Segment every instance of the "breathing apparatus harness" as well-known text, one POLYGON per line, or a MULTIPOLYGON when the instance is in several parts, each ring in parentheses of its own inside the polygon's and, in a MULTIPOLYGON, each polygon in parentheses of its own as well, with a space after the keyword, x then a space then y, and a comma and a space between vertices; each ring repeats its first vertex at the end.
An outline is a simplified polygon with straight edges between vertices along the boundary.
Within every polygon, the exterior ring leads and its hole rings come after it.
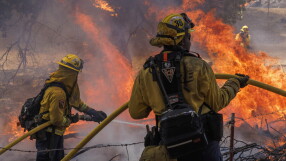
MULTIPOLYGON (((50 112, 48 111, 47 111, 40 113, 39 114, 41 106, 41 102, 44 96, 46 90, 50 87, 58 87, 65 91, 66 97, 66 101, 69 102, 69 98, 70 96, 67 91, 64 84, 60 82, 52 82, 44 85, 44 86, 38 94, 37 96, 30 98, 27 99, 22 107, 21 112, 18 118, 20 126, 24 128, 25 132, 27 130, 29 131, 43 123, 47 121, 43 119, 42 120, 42 116, 48 113, 50 112)), ((30 139, 35 139, 42 138, 43 132, 41 131, 40 131, 34 135, 32 135, 30 139)), ((69 104, 68 105, 68 109, 70 109, 69 104)))
MULTIPOLYGON (((156 115, 156 125, 155 130, 158 130, 157 135, 155 132, 155 137, 160 139, 152 143, 165 145, 169 154, 171 158, 176 158, 195 152, 204 148, 208 143, 206 136, 204 132, 203 123, 200 116, 202 111, 201 106, 198 114, 191 105, 187 104, 183 95, 182 89, 180 67, 181 60, 184 56, 199 57, 184 50, 180 50, 169 53, 163 51, 159 54, 154 57, 149 58, 144 65, 144 69, 150 68, 153 76, 153 81, 156 81, 162 93, 164 100, 166 110, 161 116, 156 115), (160 72, 157 72, 159 68, 160 72)), ((145 146, 148 145, 145 141, 145 146)), ((148 141, 153 139, 147 139, 148 141)), ((145 139, 146 142, 146 136, 145 139)))

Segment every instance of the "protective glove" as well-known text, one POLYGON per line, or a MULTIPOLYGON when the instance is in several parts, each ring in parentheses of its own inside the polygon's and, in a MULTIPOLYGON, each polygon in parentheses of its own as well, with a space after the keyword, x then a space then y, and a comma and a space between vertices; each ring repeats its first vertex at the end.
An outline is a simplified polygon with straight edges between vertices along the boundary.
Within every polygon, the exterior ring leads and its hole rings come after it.
POLYGON ((77 112, 75 115, 71 115, 69 118, 71 121, 71 123, 75 123, 79 121, 79 116, 77 112))
POLYGON ((236 73, 235 75, 239 76, 240 77, 236 78, 238 80, 240 84, 240 88, 243 88, 248 85, 247 82, 248 81, 250 77, 247 75, 236 73))
POLYGON ((100 123, 101 122, 107 117, 106 113, 102 111, 97 111, 93 109, 89 109, 89 110, 85 112, 87 114, 91 116, 93 121, 96 122, 100 123))

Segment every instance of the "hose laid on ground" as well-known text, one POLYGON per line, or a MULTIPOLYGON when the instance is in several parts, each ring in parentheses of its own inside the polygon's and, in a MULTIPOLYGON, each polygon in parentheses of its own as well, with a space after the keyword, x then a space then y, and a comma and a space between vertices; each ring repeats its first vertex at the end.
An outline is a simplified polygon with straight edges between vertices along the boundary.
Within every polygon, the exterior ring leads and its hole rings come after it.
POLYGON ((45 123, 44 123, 28 132, 22 136, 6 146, 0 150, 0 155, 1 155, 15 145, 29 136, 30 136, 35 133, 51 125, 51 122, 49 121, 45 123))
MULTIPOLYGON (((98 133, 108 124, 115 118, 124 111, 128 108, 128 102, 127 102, 110 115, 98 126, 83 139, 76 147, 76 148, 69 152, 61 161, 67 161, 71 159, 80 149, 84 146, 98 133)), ((286 97, 286 91, 280 89, 263 83, 261 82, 250 79, 249 78, 248 84, 264 89, 278 94, 283 96, 286 97)), ((232 78, 239 77, 239 76, 227 74, 215 74, 217 80, 218 79, 228 79, 232 78)))

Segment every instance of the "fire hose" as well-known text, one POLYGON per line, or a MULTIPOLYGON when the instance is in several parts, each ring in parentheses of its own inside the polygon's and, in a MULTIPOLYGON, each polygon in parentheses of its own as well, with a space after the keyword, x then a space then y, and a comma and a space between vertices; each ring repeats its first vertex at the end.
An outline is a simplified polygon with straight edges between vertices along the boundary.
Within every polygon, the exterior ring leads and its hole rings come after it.
MULTIPOLYGON (((120 114, 125 111, 128 107, 128 102, 127 102, 111 114, 101 123, 88 134, 80 143, 63 158, 62 161, 67 161, 69 160, 84 146, 97 134, 106 126, 120 114)), ((51 125, 51 122, 47 122, 35 128, 22 136, 0 150, 0 155, 24 139, 41 130, 51 125)), ((261 82, 250 79, 248 82, 248 84, 267 90, 283 96, 286 97, 286 91, 263 83, 261 82)), ((239 76, 227 74, 215 74, 217 80, 218 79, 228 79, 232 78, 239 77, 239 76)), ((87 120, 90 118, 86 118, 87 120)))
MULTIPOLYGON (((252 79, 248 79, 250 80, 246 83, 250 85, 251 85, 267 90, 272 92, 283 96, 286 97, 286 91, 272 86, 258 81, 252 79)), ((218 79, 228 79, 232 78, 239 77, 239 76, 228 74, 215 74, 217 80, 218 79)))
POLYGON ((24 135, 14 141, 6 146, 0 150, 0 155, 1 155, 15 145, 29 136, 30 136, 39 131, 51 125, 51 122, 49 121, 45 123, 44 123, 37 127, 24 134, 24 135))
MULTIPOLYGON (((30 136, 43 129, 53 124, 49 121, 47 122, 42 124, 33 129, 26 133, 22 136, 6 146, 0 150, 0 155, 1 155, 12 147, 20 142, 29 136, 30 136)), ((93 121, 92 117, 88 115, 79 115, 79 120, 92 121, 93 121)))
MULTIPOLYGON (((115 118, 120 114, 125 111, 128 107, 128 102, 126 103, 120 107, 110 115, 98 126, 89 133, 75 148, 68 153, 61 161, 67 161, 69 160, 84 146, 97 134, 107 125, 115 118)), ((248 84, 264 89, 278 94, 283 96, 286 97, 286 91, 283 90, 269 85, 265 84, 261 82, 250 79, 249 78, 248 84)), ((217 80, 218 79, 228 79, 232 78, 239 77, 239 76, 227 74, 215 74, 217 80)))
POLYGON ((97 134, 107 125, 113 120, 120 114, 125 111, 128 107, 128 102, 124 104, 112 113, 95 128, 82 140, 79 144, 64 157, 61 161, 67 161, 71 159, 72 159, 73 156, 84 146, 97 134))

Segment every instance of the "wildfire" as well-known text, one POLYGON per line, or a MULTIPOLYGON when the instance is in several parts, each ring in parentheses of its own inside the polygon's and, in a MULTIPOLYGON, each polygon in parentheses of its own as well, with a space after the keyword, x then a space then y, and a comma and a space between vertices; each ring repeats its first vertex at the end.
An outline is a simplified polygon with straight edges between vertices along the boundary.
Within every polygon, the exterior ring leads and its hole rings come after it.
POLYGON ((23 135, 25 134, 25 133, 22 127, 18 126, 17 123, 18 121, 19 123, 19 121, 16 114, 12 116, 9 116, 9 122, 7 124, 9 125, 5 127, 7 128, 2 131, 6 132, 2 134, 4 135, 8 135, 9 137, 8 141, 10 142, 17 138, 18 138, 23 135))
MULTIPOLYGON (((269 56, 265 52, 253 53, 240 46, 234 39, 234 28, 231 26, 226 24, 214 17, 214 11, 206 13, 199 9, 195 9, 195 7, 205 2, 201 0, 192 1, 188 0, 183 0, 181 7, 174 8, 169 8, 164 10, 160 10, 154 6, 148 1, 144 1, 144 5, 148 6, 148 12, 145 16, 155 15, 158 20, 170 13, 175 13, 186 12, 196 24, 195 31, 193 34, 193 41, 202 48, 206 49, 210 58, 213 63, 212 67, 216 73, 227 73, 231 74, 240 73, 247 74, 253 79, 272 85, 279 88, 286 89, 286 85, 282 83, 286 80, 286 77, 282 69, 273 68, 278 62, 278 60, 269 56)), ((228 117, 230 113, 235 112, 237 117, 247 119, 249 124, 253 126, 262 124, 261 120, 267 119, 270 122, 280 119, 284 119, 285 115, 285 107, 286 103, 284 97, 278 95, 258 88, 248 86, 240 91, 237 96, 228 107, 221 111, 228 117)), ((107 60, 116 60, 115 63, 118 63, 119 71, 115 72, 112 65, 108 64, 103 65, 107 68, 109 76, 114 75, 114 78, 123 76, 118 76, 118 72, 122 74, 124 70, 129 81, 120 81, 116 83, 121 87, 116 90, 119 94, 113 97, 111 95, 110 99, 122 102, 122 100, 127 100, 130 93, 133 81, 132 77, 133 73, 125 59, 122 55, 106 36, 102 36, 106 29, 100 28, 91 17, 77 10, 76 18, 78 24, 80 24, 84 31, 90 35, 94 43, 98 45, 103 54, 100 59, 107 60), (123 87, 127 88, 125 90, 121 89, 123 87)), ((93 91, 92 88, 86 92, 88 96, 100 97, 99 91, 93 91)), ((105 83, 104 79, 96 78, 98 84, 104 87, 108 88, 105 83)), ((239 121, 237 125, 238 127, 244 121, 239 121)))
MULTIPOLYGON (((214 11, 206 13, 199 9, 194 9, 205 1, 203 0, 183 0, 181 7, 174 7, 161 10, 152 5, 152 0, 145 0, 144 5, 148 7, 148 11, 145 16, 149 19, 153 14, 158 21, 170 13, 175 13, 186 12, 196 24, 195 31, 192 35, 194 43, 207 51, 210 58, 213 63, 212 67, 215 73, 227 73, 231 74, 240 73, 249 75, 251 78, 274 86, 285 90, 286 86, 285 82, 286 76, 282 69, 272 67, 278 64, 279 60, 270 56, 263 52, 257 53, 250 52, 239 45, 234 39, 234 28, 226 24, 214 17, 214 11)), ((117 107, 127 101, 130 97, 131 90, 133 83, 134 71, 116 45, 114 45, 109 37, 109 28, 101 26, 99 17, 94 18, 78 8, 75 11, 75 21, 82 29, 90 40, 89 45, 97 49, 86 53, 84 59, 88 60, 83 73, 89 80, 83 81, 83 87, 89 87, 82 91, 87 97, 86 103, 94 105, 96 109, 112 112, 117 107)), ((265 118, 271 124, 275 124, 275 128, 285 128, 285 122, 274 122, 278 120, 285 120, 286 114, 286 105, 285 98, 276 94, 254 87, 247 86, 239 92, 237 96, 228 107, 221 112, 227 116, 234 112, 238 118, 244 121, 237 121, 237 126, 240 126, 246 120, 252 127, 257 126, 266 127, 265 118)), ((114 8, 107 2, 103 0, 93 0, 93 6, 112 13, 115 17, 117 14, 114 8)), ((10 130, 13 135, 12 139, 23 135, 23 132, 16 126, 17 118, 13 116, 11 123, 10 130)), ((124 118, 128 119, 130 115, 126 114, 124 118)), ((154 117, 152 113, 149 118, 154 117)))
MULTIPOLYGON (((278 60, 269 56, 265 53, 262 52, 258 53, 252 53, 237 44, 234 40, 233 29, 231 26, 224 24, 220 21, 215 19, 212 12, 210 12, 201 17, 196 28, 197 33, 194 36, 194 41, 206 47, 213 62, 213 68, 216 73, 243 73, 248 75, 253 79, 275 86, 279 88, 286 89, 286 85, 282 83, 286 80, 286 76, 282 69, 276 69, 272 67, 278 64, 278 60)), ((224 110, 224 113, 229 113, 233 111, 243 118, 254 117, 258 115, 270 113, 277 110, 277 115, 269 115, 267 118, 273 121, 280 117, 284 116, 286 102, 284 97, 278 95, 264 90, 252 87, 247 87, 241 91, 226 110, 224 110)), ((252 125, 256 124, 259 122, 253 121, 252 125)), ((256 120, 260 122, 260 119, 256 120)))
POLYGON ((119 14, 115 13, 115 9, 112 7, 111 7, 109 3, 103 0, 94 0, 93 2, 93 6, 97 8, 99 8, 105 11, 113 13, 110 15, 113 16, 119 16, 117 15, 119 14))
POLYGON ((79 10, 77 10, 76 15, 76 21, 87 34, 92 41, 92 43, 97 45, 101 52, 95 56, 96 55, 91 54, 87 55, 87 59, 93 62, 100 62, 100 65, 96 66, 93 64, 89 64, 94 67, 85 73, 89 73, 93 74, 96 69, 100 68, 96 76, 92 75, 91 77, 94 77, 93 81, 96 83, 89 81, 85 82, 87 87, 91 87, 87 90, 88 102, 95 104, 102 103, 110 104, 111 103, 116 103, 112 105, 117 106, 127 101, 130 96, 132 86, 133 82, 133 72, 131 67, 126 59, 116 46, 112 44, 106 35, 108 35, 106 29, 101 27, 97 25, 89 15, 83 13, 79 10), (100 77, 100 73, 102 74, 100 77), (99 89, 95 90, 92 89, 99 89))
MULTIPOLYGON (((164 10, 160 10, 152 5, 151 3, 144 3, 149 7, 149 11, 145 16, 155 15, 158 21, 170 13, 175 13, 186 12, 196 24, 195 28, 195 32, 192 33, 193 41, 197 45, 206 50, 210 58, 213 63, 212 67, 215 73, 226 73, 231 74, 240 73, 249 75, 252 79, 260 81, 285 90, 286 86, 285 82, 286 76, 282 68, 274 68, 279 64, 279 60, 270 56, 264 52, 254 53, 243 48, 234 40, 234 29, 232 26, 225 24, 220 20, 214 17, 216 11, 211 11, 207 13, 199 9, 194 8, 203 1, 199 1, 183 0, 181 7, 164 10)), ((221 111, 225 116, 225 120, 229 120, 230 113, 236 113, 236 116, 241 119, 237 121, 236 126, 239 126, 246 122, 253 127, 258 127, 262 129, 268 129, 268 125, 277 129, 285 129, 286 105, 285 97, 254 87, 247 86, 238 93, 235 99, 231 102, 229 106, 221 111), (285 120, 280 122, 276 120, 285 120)), ((268 145, 273 145, 270 140, 264 142, 268 145)), ((286 141, 280 141, 282 146, 286 141)))
MULTIPOLYGON (((176 8, 166 11, 167 10, 162 11, 158 14, 154 12, 154 8, 150 9, 148 14, 155 14, 160 20, 161 16, 176 12, 185 12, 192 18, 196 25, 195 30, 196 30, 193 34, 194 42, 208 51, 208 54, 213 63, 212 69, 217 73, 227 73, 231 74, 240 73, 247 74, 253 79, 269 84, 282 89, 286 89, 286 83, 285 85, 286 76, 282 69, 273 68, 273 66, 277 65, 279 60, 271 57, 262 52, 258 53, 253 53, 238 45, 238 44, 234 39, 234 29, 229 25, 225 24, 220 20, 216 19, 214 16, 214 11, 206 13, 200 10, 195 10, 189 11, 201 1, 196 2, 188 0, 184 0, 181 8, 176 8)), ((256 118, 251 120, 250 124, 253 125, 260 123, 261 119, 260 115, 275 112, 274 114, 263 117, 268 119, 269 121, 273 121, 285 117, 285 104, 286 106, 285 98, 276 94, 260 89, 253 87, 246 87, 240 91, 236 98, 232 101, 228 108, 227 108, 221 112, 228 115, 232 112, 235 112, 239 117, 246 118, 256 118)))

